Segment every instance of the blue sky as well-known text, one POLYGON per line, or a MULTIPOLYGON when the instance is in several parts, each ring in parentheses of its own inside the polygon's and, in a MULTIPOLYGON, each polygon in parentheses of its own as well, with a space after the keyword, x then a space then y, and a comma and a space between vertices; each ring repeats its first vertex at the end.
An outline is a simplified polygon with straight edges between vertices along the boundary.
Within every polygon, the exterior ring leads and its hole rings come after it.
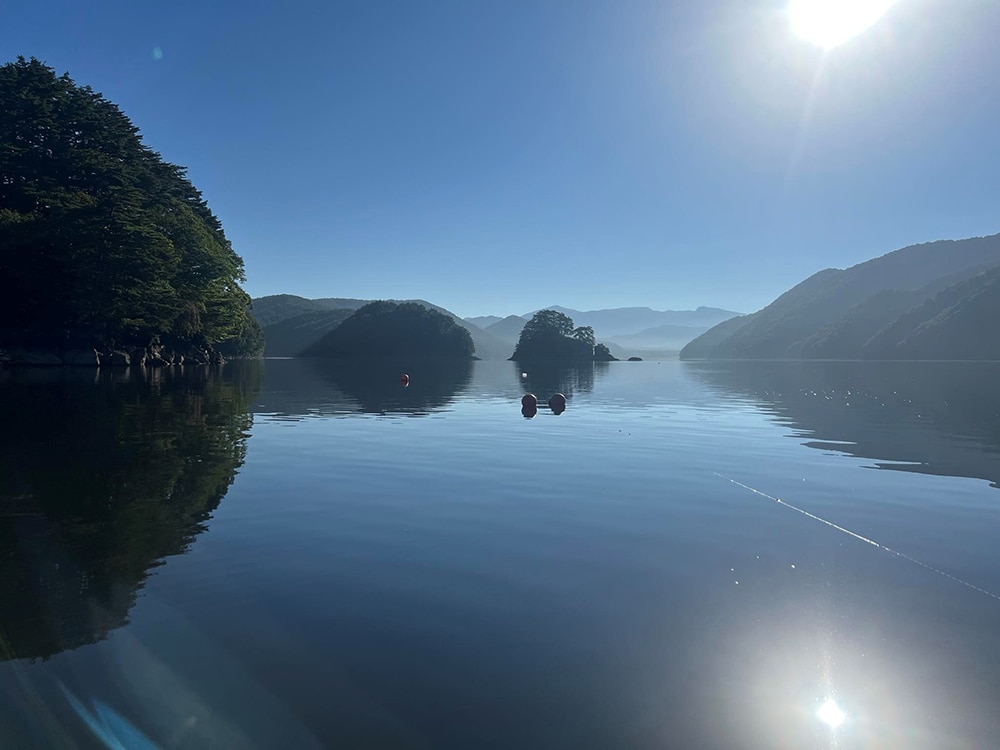
POLYGON ((354 2, 53 2, 8 4, 0 28, 0 59, 33 55, 116 101, 164 158, 186 166, 246 262, 249 293, 429 299, 462 315, 521 313, 553 303, 581 309, 636 305, 677 309, 708 305, 752 312, 816 270, 852 264, 911 243, 1000 232, 1000 45, 1000 4, 989 0, 900 0, 875 27, 827 53, 790 33, 785 0, 630 0, 354 2))

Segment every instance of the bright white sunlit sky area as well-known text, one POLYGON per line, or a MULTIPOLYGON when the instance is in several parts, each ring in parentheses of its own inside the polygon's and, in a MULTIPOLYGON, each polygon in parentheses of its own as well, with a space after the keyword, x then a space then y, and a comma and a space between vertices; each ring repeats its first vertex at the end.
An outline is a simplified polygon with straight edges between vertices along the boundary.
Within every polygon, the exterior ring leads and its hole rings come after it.
POLYGON ((634 305, 678 309, 709 305, 753 312, 798 281, 825 267, 844 267, 912 243, 996 233, 1000 182, 1000 44, 1000 3, 989 0, 646 0, 363 2, 78 2, 8 3, 0 27, 1 58, 36 57, 117 102, 164 158, 187 167, 245 261, 250 294, 427 299, 463 315, 523 313, 552 303, 580 309, 634 305))

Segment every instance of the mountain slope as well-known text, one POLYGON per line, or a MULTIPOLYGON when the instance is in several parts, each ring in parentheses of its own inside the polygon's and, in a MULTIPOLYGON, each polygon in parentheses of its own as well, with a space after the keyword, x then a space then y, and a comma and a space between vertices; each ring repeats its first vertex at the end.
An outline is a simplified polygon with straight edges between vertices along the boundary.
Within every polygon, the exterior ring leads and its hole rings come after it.
POLYGON ((609 337, 607 340, 618 344, 625 348, 642 349, 660 349, 677 351, 694 339, 708 330, 705 326, 692 326, 662 325, 642 330, 638 333, 609 337))
POLYGON ((495 323, 499 322, 504 319, 500 316, 490 315, 485 316, 471 317, 464 319, 466 322, 484 329, 484 330, 495 323))
POLYGON ((504 342, 516 345, 523 327, 527 322, 524 318, 515 315, 511 315, 487 326, 484 330, 491 335, 504 342))
POLYGON ((819 356, 859 357, 866 342, 880 330, 908 310, 919 306, 940 292, 944 286, 961 283, 989 268, 1000 265, 1000 235, 955 241, 941 241, 904 248, 845 270, 829 269, 819 272, 786 292, 765 308, 740 320, 739 324, 713 328, 684 348, 681 358, 744 358, 759 359, 819 356))
POLYGON ((995 328, 1000 319, 1000 266, 950 287, 918 307, 904 314, 868 341, 864 348, 865 357, 883 359, 917 359, 1000 360, 1000 337, 995 328))
POLYGON ((315 310, 291 317, 262 327, 265 343, 264 357, 293 357, 300 356, 302 352, 340 324, 355 312, 348 307, 329 310, 315 310))
POLYGON ((325 309, 322 305, 314 301, 299 296, 287 294, 280 294, 256 298, 252 300, 252 307, 250 312, 262 328, 281 321, 305 313, 319 311, 325 309))

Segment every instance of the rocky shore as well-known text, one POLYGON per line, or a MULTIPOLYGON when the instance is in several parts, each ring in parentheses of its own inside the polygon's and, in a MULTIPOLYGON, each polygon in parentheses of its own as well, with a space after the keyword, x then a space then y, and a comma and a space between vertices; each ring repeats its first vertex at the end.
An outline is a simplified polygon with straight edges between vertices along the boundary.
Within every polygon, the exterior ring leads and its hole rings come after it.
POLYGON ((180 349, 155 344, 146 347, 128 346, 113 349, 85 348, 21 347, 0 348, 0 367, 13 366, 147 367, 220 365, 226 361, 218 351, 195 347, 180 349))

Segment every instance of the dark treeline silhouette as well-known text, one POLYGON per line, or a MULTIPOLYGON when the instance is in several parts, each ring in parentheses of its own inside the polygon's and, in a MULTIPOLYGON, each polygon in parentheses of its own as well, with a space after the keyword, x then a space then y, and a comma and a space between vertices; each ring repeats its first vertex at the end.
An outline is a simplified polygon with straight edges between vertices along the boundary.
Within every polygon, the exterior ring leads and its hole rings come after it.
POLYGON ((615 359, 604 344, 596 344, 593 327, 588 326, 574 327, 573 320, 565 314, 556 310, 548 309, 537 312, 522 328, 511 360, 520 362, 537 361, 562 362, 611 361, 615 359))
POLYGON ((115 104, 34 59, 20 59, 0 67, 0 294, 0 347, 46 347, 58 353, 82 347, 146 346, 158 339, 169 346, 215 348, 232 355, 258 355, 262 349, 261 331, 248 312, 250 298, 239 285, 244 280, 243 261, 234 251, 219 222, 180 167, 166 162, 142 141, 138 130, 115 104))
POLYGON ((415 303, 397 303, 386 301, 376 301, 363 306, 303 352, 303 356, 335 358, 406 357, 465 360, 471 359, 475 351, 472 337, 466 329, 458 325, 453 318, 415 303))
POLYGON ((16 370, 0 373, 0 423, 18 428, 0 431, 0 646, 0 659, 45 657, 104 638, 110 630, 122 626, 149 571, 169 556, 184 553, 227 491, 245 458, 250 404, 261 383, 263 361, 228 363, 221 372, 204 368, 100 371, 73 369, 16 370))
POLYGON ((879 468, 939 475, 973 477, 1000 484, 1000 388, 1000 365, 989 363, 932 362, 751 362, 729 363, 699 362, 686 365, 688 371, 715 389, 743 400, 748 397, 784 423, 802 432, 810 447, 844 452, 875 461, 879 468))

